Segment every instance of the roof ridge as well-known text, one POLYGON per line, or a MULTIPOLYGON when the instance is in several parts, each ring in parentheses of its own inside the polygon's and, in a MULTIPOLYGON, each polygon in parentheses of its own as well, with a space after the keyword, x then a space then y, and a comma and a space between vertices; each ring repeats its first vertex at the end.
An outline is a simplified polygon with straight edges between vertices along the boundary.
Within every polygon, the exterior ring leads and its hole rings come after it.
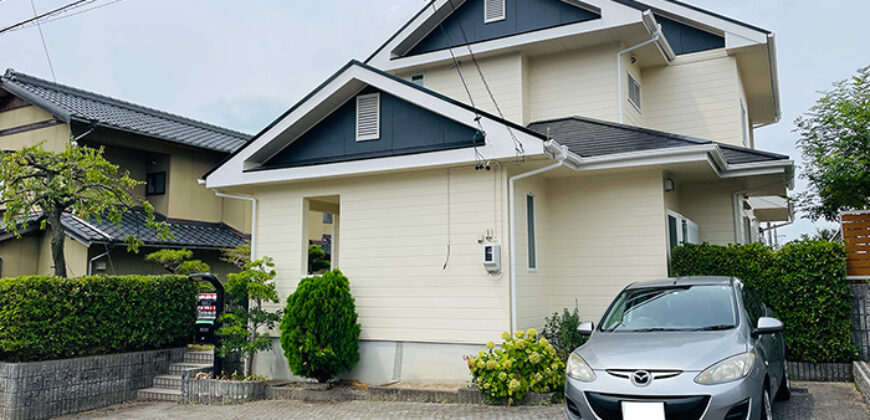
POLYGON ((133 111, 149 114, 200 128, 218 132, 231 136, 247 140, 251 138, 250 134, 230 129, 165 111, 138 104, 63 84, 46 80, 38 77, 16 71, 9 68, 1 79, 5 79, 11 82, 19 81, 26 84, 32 84, 44 88, 64 93, 73 94, 127 109, 133 111))

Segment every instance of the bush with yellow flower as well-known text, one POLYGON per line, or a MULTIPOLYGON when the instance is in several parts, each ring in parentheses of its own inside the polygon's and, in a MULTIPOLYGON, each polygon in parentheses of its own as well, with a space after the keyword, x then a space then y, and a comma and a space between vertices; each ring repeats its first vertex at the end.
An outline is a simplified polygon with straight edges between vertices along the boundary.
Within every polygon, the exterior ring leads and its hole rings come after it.
POLYGON ((528 392, 543 393, 561 390, 564 386, 565 376, 565 365, 558 356, 555 348, 544 338, 538 336, 536 330, 530 329, 526 331, 517 331, 512 335, 507 332, 502 334, 503 343, 498 347, 492 342, 488 342, 485 349, 474 355, 466 356, 468 366, 473 378, 473 382, 491 402, 506 402, 511 405, 521 402, 528 392))

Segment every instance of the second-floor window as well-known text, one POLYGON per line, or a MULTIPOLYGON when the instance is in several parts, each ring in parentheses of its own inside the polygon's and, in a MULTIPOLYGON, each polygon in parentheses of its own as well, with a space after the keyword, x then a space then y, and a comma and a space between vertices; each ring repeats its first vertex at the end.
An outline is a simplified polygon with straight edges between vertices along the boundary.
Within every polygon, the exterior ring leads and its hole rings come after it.
POLYGON ((146 175, 146 195, 160 195, 165 194, 166 180, 166 172, 161 172, 157 173, 150 173, 146 175))
POLYGON ((628 82, 628 99, 640 112, 641 108, 641 87, 637 80, 633 78, 631 74, 627 74, 628 82))
POLYGON ((743 143, 745 147, 749 147, 750 142, 749 139, 749 126, 747 112, 744 104, 741 100, 740 104, 741 118, 742 131, 743 139, 743 143))
POLYGON ((484 23, 488 23, 500 21, 506 19, 506 13, 505 0, 484 0, 484 23))

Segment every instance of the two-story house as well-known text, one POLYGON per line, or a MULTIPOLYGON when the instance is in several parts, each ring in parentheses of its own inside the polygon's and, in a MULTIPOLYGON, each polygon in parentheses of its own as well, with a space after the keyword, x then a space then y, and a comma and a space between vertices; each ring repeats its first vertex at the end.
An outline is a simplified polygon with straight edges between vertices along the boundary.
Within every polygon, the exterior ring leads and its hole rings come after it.
MULTIPOLYGON (((73 142, 79 147, 103 147, 105 158, 143 183, 133 191, 134 196, 147 200, 154 206, 159 219, 167 222, 174 238, 162 239, 144 226, 142 211, 125 213, 120 227, 107 220, 83 220, 73 214, 64 214, 62 221, 66 232, 65 253, 68 275, 73 276, 92 274, 154 274, 166 272, 161 266, 143 261, 146 254, 162 248, 185 248, 194 252, 194 257, 207 262, 215 272, 225 274, 233 268, 220 261, 220 250, 244 245, 249 236, 252 210, 249 201, 218 196, 197 182, 200 176, 243 145, 249 139, 248 135, 37 78, 9 70, 0 79, 0 150, 11 151, 42 143, 46 150, 60 152, 73 142), (129 253, 123 240, 131 235, 141 238, 145 244, 138 254, 129 253)), ((41 214, 33 214, 28 227, 19 239, 9 232, 0 231, 0 277, 54 273, 48 232, 39 230, 41 214)))
MULTIPOLYGON (((792 215, 788 207, 767 205, 756 211, 750 198, 784 196, 793 183, 794 164, 787 156, 756 150, 753 129, 780 120, 774 35, 768 31, 676 1, 660 0, 431 0, 365 61, 348 63, 205 177, 207 187, 255 197, 257 212, 253 241, 257 254, 273 256, 278 269, 277 285, 283 299, 307 273, 308 219, 329 213, 334 223, 332 264, 349 276, 362 326, 361 361, 351 376, 373 384, 393 381, 461 381, 469 377, 462 358, 506 330, 541 326, 548 314, 577 306, 586 320, 596 320, 619 290, 631 282, 667 277, 670 248, 682 242, 740 243, 757 239, 759 222, 787 221, 792 215)), ((290 376, 276 339, 273 352, 256 356, 255 372, 275 377, 290 376)))

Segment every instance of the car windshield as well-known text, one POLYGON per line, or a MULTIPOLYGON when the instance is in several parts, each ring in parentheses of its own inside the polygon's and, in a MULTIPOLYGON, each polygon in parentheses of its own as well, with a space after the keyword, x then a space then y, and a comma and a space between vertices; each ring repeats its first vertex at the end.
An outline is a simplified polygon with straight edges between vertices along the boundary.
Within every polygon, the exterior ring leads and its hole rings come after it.
POLYGON ((708 285, 674 286, 632 289, 624 290, 612 304, 600 327, 601 331, 612 332, 692 331, 708 331, 735 328, 737 320, 733 290, 730 285, 708 285))

